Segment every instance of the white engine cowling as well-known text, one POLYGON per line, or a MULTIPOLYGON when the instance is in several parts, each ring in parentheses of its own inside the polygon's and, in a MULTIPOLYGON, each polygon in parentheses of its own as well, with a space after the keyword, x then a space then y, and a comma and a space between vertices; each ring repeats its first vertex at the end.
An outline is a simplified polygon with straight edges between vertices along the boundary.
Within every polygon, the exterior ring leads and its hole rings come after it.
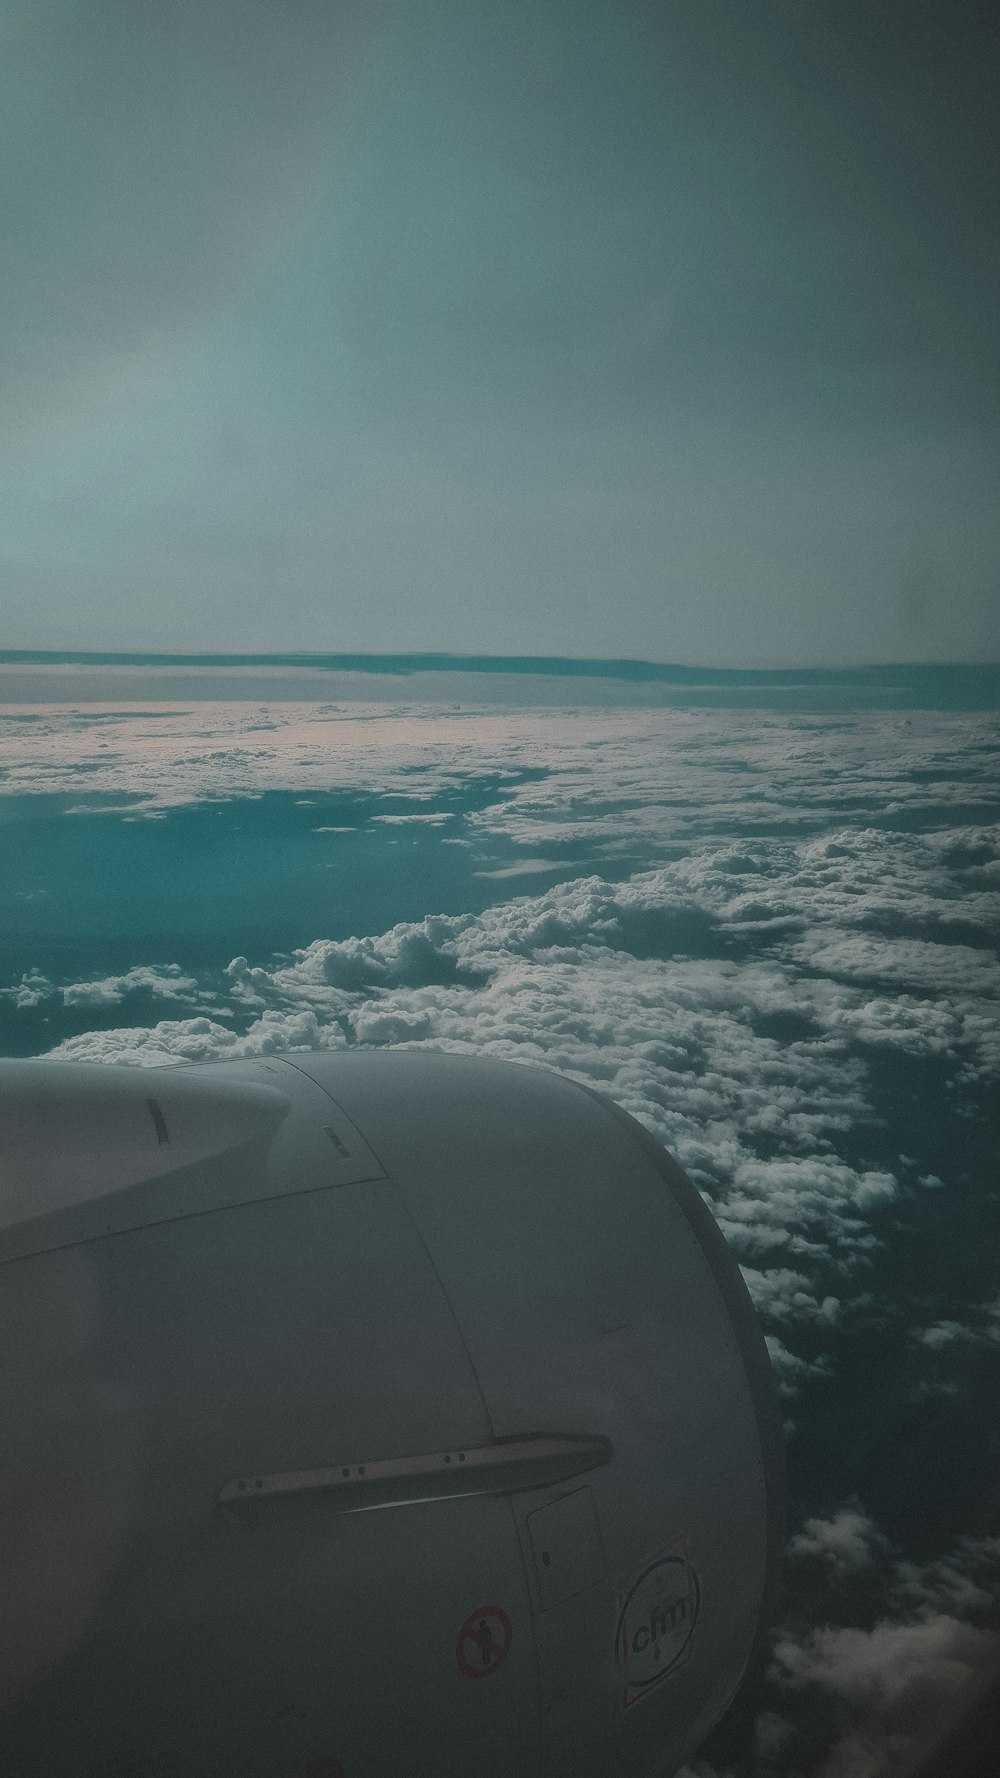
POLYGON ((37 1061, 0 1063, 0 1699, 0 1767, 23 1778, 495 1778, 661 1778, 683 1763, 728 1708, 759 1658, 783 1542, 781 1427, 767 1353, 737 1266, 696 1190, 656 1142, 618 1108, 552 1072, 461 1055, 348 1051, 150 1071, 37 1061))

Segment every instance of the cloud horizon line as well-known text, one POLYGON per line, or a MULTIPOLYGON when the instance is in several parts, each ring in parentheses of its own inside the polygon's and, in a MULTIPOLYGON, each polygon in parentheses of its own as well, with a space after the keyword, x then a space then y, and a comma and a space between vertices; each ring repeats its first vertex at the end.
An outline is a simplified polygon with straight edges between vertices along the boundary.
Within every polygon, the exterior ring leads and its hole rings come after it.
POLYGON ((858 676, 869 676, 876 684, 914 673, 944 675, 997 675, 1000 684, 1000 657, 969 660, 918 659, 885 661, 862 660, 822 664, 739 665, 650 660, 646 658, 420 650, 374 651, 275 650, 271 651, 187 650, 0 648, 0 667, 58 666, 204 667, 302 667, 314 671, 389 673, 403 678, 422 672, 463 672, 622 679, 635 682, 735 684, 791 683, 825 685, 858 676))

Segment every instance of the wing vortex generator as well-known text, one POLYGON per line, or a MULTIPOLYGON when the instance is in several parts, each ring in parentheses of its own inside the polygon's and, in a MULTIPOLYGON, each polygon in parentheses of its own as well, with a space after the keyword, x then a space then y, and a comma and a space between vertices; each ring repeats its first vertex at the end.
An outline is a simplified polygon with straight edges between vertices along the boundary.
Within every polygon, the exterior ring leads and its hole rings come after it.
POLYGON ((783 1459, 775 1390, 764 1343, 738 1269, 702 1200, 675 1162, 623 1111, 554 1073, 486 1059, 403 1051, 327 1053, 152 1070, 40 1061, 0 1062, 0 1769, 31 1778, 667 1778, 740 1696, 761 1654, 783 1540, 783 1459))

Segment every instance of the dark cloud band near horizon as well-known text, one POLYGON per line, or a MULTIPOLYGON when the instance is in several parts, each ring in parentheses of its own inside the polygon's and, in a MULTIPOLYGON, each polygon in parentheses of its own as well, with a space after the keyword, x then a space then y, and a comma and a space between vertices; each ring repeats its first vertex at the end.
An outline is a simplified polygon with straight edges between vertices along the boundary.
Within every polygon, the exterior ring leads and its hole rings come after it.
POLYGON ((629 655, 736 662, 985 658, 992 652, 1000 533, 997 496, 997 15, 978 0, 873 7, 862 0, 643 0, 633 8, 565 0, 357 0, 333 7, 316 0, 173 0, 6 0, 0 11, 0 126, 5 170, 0 549, 8 646, 399 650, 629 655))

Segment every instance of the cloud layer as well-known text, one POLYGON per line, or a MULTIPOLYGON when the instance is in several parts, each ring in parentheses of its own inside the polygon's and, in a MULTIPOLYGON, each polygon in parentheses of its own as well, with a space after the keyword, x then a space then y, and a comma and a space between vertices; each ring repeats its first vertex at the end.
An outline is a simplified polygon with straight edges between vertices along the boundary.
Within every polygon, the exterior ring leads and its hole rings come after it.
MULTIPOLYGON (((374 849, 364 856, 407 908, 409 848, 435 846, 452 908, 352 932, 330 891, 329 922, 293 948, 145 950, 126 965, 62 975, 52 963, 15 970, 0 988, 0 1015, 54 1056, 153 1065, 321 1048, 405 1046, 487 1054, 556 1069, 611 1096, 666 1143, 707 1198, 738 1258, 761 1317, 788 1417, 794 1516, 785 1609, 757 1738, 754 1778, 874 1778, 917 1749, 941 1714, 994 1658, 995 1550, 984 1491, 999 1459, 988 1434, 998 1334, 989 1108, 1000 1071, 1000 835, 998 726, 988 717, 743 717, 731 712, 496 712, 235 705, 169 713, 49 712, 18 730, 5 758, 10 801, 46 790, 65 799, 65 822, 116 819, 132 834, 192 803, 283 794, 324 846, 349 848, 363 829, 374 849), (347 820, 323 815, 332 786, 356 794, 347 820)), ((281 869, 261 876, 261 893, 282 899, 281 869)), ((278 803, 267 842, 282 845, 278 803)))

